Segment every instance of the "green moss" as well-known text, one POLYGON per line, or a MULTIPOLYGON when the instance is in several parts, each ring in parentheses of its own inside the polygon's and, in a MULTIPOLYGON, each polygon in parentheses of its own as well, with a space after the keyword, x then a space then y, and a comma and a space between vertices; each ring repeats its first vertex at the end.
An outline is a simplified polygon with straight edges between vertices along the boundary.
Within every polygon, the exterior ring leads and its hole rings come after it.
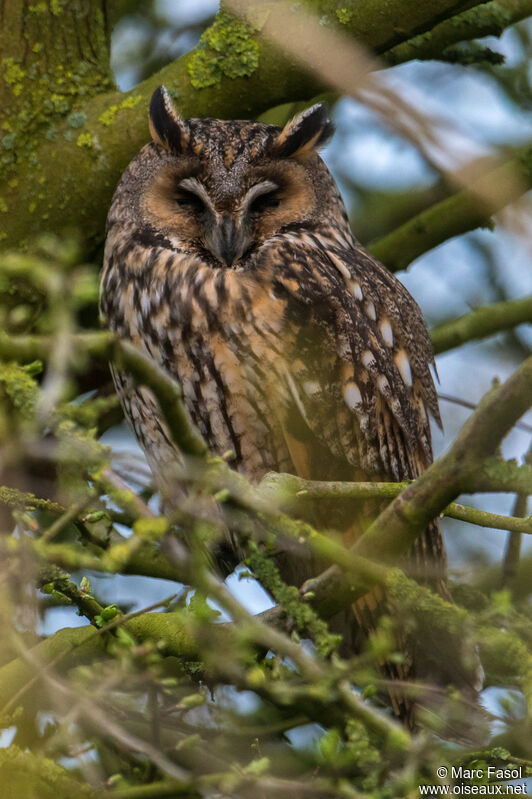
POLYGON ((51 500, 39 498, 29 492, 23 492, 16 489, 5 486, 0 486, 0 503, 4 504, 11 507, 24 507, 28 510, 32 510, 39 509, 49 511, 55 513, 60 513, 64 512, 64 508, 51 500))
POLYGON ((7 84, 12 85, 24 79, 25 73, 19 64, 11 57, 2 59, 2 68, 4 72, 4 79, 7 84))
POLYGON ((79 135, 76 141, 77 147, 85 147, 89 149, 93 148, 93 142, 92 135, 88 132, 84 132, 79 135))
POLYGON ((15 410, 18 416, 23 419, 28 419, 32 417, 39 393, 39 388, 34 378, 35 374, 41 371, 41 364, 37 362, 24 367, 14 363, 4 363, 0 365, 0 397, 4 396, 15 410))
POLYGON ((386 587, 391 598, 401 606, 406 613, 410 613, 421 622, 427 621, 433 629, 446 630, 453 634, 460 633, 467 619, 467 611, 448 602, 425 587, 408 578, 400 569, 391 569, 386 581, 386 587))
POLYGON ((479 628, 478 634, 479 638, 481 659, 484 668, 490 677, 490 682, 511 683, 517 683, 524 678, 529 680, 532 673, 532 660, 526 645, 512 632, 508 630, 497 630, 494 626, 479 628))
POLYGON ((348 24, 353 16, 353 11, 347 8, 342 8, 337 10, 336 11, 336 15, 338 19, 341 24, 348 24))
POLYGON ((62 115, 68 111, 70 107, 70 103, 68 99, 64 94, 56 93, 52 93, 50 96, 49 101, 53 110, 58 113, 62 115))
POLYGON ((107 466, 109 455, 109 449, 95 438, 97 431, 93 429, 87 429, 81 428, 71 421, 61 421, 56 428, 56 433, 59 444, 58 449, 58 456, 64 463, 83 464, 85 469, 90 470, 95 473, 100 469, 107 466))
POLYGON ((7 213, 8 211, 8 207, 3 197, 0 196, 0 213, 7 213))
POLYGON ((75 422, 78 426, 90 429, 96 427, 101 416, 104 414, 117 407, 119 403, 117 397, 112 395, 108 397, 99 397, 95 399, 89 399, 80 404, 72 404, 68 403, 60 407, 60 414, 62 419, 75 422))
POLYGON ((114 122, 117 114, 119 110, 134 108, 138 103, 142 101, 142 95, 133 95, 128 97, 127 97, 119 104, 115 104, 110 106, 99 116, 98 121, 102 124, 107 127, 111 126, 114 122))
POLYGON ((336 650, 341 640, 341 636, 330 634, 326 622, 317 615, 313 608, 302 600, 296 587, 287 585, 281 578, 278 570, 271 558, 251 542, 249 546, 250 556, 247 562, 260 582, 274 597, 283 608, 288 617, 292 618, 300 631, 311 634, 318 650, 323 656, 327 656, 336 650))
POLYGON ((221 12, 213 24, 203 34, 197 49, 187 64, 193 88, 202 88, 214 85, 220 81, 224 76, 233 79, 241 77, 249 77, 257 69, 259 62, 259 47, 254 37, 254 29, 226 13, 221 12))
MULTIPOLYGON (((79 101, 98 94, 113 86, 112 78, 108 68, 107 47, 105 35, 105 21, 100 10, 95 10, 92 24, 92 45, 96 57, 90 64, 83 60, 70 62, 65 66, 64 53, 48 48, 46 64, 42 61, 44 46, 39 42, 31 48, 27 62, 23 65, 13 58, 0 59, 0 75, 14 96, 16 107, 11 112, 9 122, 2 125, 2 131, 14 136, 0 145, 0 182, 8 181, 15 172, 19 175, 34 171, 35 153, 41 139, 53 140, 63 125, 63 132, 70 133, 82 127, 86 120, 81 111, 72 112, 73 108, 79 108, 79 101)), ((53 4, 45 3, 32 4, 29 13, 48 15, 51 26, 64 23, 56 18, 63 13, 64 0, 54 0, 53 4)), ((65 32, 65 38, 69 40, 76 32, 68 28, 65 32)), ((89 139, 81 139, 80 146, 90 147, 89 139)), ((77 140, 67 136, 67 140, 77 140)))
POLYGON ((115 104, 110 106, 99 116, 98 121, 102 124, 107 127, 112 125, 115 119, 119 106, 115 104))
POLYGON ((12 56, 4 59, 1 62, 2 66, 3 76, 5 83, 12 87, 13 95, 18 96, 23 92, 23 84, 22 82, 25 77, 25 72, 12 56))
POLYGON ((8 150, 12 150, 14 148, 16 140, 16 134, 12 133, 4 135, 0 141, 4 149, 8 150))
POLYGON ((134 523, 133 529, 134 533, 144 540, 153 540, 158 541, 165 535, 169 528, 169 521, 164 517, 158 517, 154 518, 140 519, 134 523))
POLYGON ((127 97, 120 103, 119 108, 122 109, 133 108, 137 106, 143 99, 141 95, 132 95, 127 97))
POLYGON ((459 27, 463 24, 474 25, 480 29, 487 27, 491 28, 495 27, 497 31, 494 35, 501 35, 506 28, 513 23, 512 15, 510 11, 501 7, 500 5, 492 4, 486 8, 481 7, 470 9, 454 18, 449 21, 459 27))

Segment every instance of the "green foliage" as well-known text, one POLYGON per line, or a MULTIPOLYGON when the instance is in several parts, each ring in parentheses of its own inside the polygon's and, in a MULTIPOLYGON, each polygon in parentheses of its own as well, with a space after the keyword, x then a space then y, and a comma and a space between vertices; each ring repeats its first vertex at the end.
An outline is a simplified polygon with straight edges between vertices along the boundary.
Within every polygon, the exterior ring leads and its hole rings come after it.
POLYGON ((112 604, 103 608, 101 613, 95 616, 95 622, 97 626, 102 627, 112 621, 116 619, 120 612, 119 608, 116 604, 112 604))

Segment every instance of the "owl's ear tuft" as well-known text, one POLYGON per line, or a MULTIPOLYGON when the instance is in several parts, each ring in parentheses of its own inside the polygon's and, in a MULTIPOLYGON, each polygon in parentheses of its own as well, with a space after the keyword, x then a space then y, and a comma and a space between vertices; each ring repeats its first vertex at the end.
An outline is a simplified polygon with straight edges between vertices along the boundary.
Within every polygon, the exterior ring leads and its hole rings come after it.
POLYGON ((172 151, 178 153, 186 149, 189 141, 189 130, 185 121, 177 114, 169 95, 164 86, 160 86, 156 89, 151 98, 149 112, 149 124, 151 136, 155 142, 172 151))
POLYGON ((300 157, 309 153, 312 149, 325 144, 334 132, 334 127, 328 116, 328 110, 326 106, 320 103, 313 106, 292 118, 285 126, 273 142, 273 147, 276 154, 281 157, 300 157))

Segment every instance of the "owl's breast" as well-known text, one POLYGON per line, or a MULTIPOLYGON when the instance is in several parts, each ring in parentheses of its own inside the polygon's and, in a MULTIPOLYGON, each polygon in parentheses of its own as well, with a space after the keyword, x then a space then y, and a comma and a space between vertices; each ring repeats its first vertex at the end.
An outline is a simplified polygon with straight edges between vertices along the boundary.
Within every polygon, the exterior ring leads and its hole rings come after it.
MULTIPOLYGON (((231 463, 255 480, 270 470, 290 471, 291 462, 282 431, 282 420, 291 401, 285 378, 286 364, 293 356, 294 341, 285 323, 285 301, 273 293, 265 280, 244 270, 214 270, 193 260, 179 263, 170 253, 163 268, 152 269, 149 281, 141 271, 124 282, 123 290, 105 301, 109 324, 119 333, 147 352, 180 383, 188 411, 213 452, 223 454, 232 451, 231 463)), ((138 412, 128 400, 124 407, 138 434, 138 412)), ((158 445, 152 444, 151 462, 158 445)), ((150 442, 140 440, 145 449, 150 442)))
POLYGON ((230 450, 234 453, 233 464, 253 479, 258 479, 269 470, 290 470, 290 461, 280 423, 290 399, 283 376, 286 362, 291 358, 292 344, 284 323, 284 306, 277 298, 268 296, 268 289, 242 272, 205 270, 196 274, 193 281, 186 280, 186 288, 176 286, 170 313, 168 332, 169 346, 164 347, 163 364, 181 383, 188 409, 212 450, 221 454, 230 450))

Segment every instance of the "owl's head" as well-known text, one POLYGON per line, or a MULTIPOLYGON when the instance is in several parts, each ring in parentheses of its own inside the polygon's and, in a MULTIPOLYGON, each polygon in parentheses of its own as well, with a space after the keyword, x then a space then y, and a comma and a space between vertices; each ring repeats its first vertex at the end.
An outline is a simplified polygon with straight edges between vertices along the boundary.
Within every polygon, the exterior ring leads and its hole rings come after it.
POLYGON ((166 90, 161 86, 154 92, 150 106, 150 131, 154 142, 146 146, 124 175, 122 189, 127 195, 129 207, 134 200, 136 222, 141 226, 144 237, 155 236, 190 252, 196 252, 215 267, 236 265, 272 236, 299 227, 313 228, 322 222, 327 209, 337 217, 339 197, 333 180, 317 153, 318 146, 323 145, 333 131, 325 106, 318 104, 296 116, 283 128, 251 121, 229 121, 214 119, 183 119, 178 115, 166 90))

